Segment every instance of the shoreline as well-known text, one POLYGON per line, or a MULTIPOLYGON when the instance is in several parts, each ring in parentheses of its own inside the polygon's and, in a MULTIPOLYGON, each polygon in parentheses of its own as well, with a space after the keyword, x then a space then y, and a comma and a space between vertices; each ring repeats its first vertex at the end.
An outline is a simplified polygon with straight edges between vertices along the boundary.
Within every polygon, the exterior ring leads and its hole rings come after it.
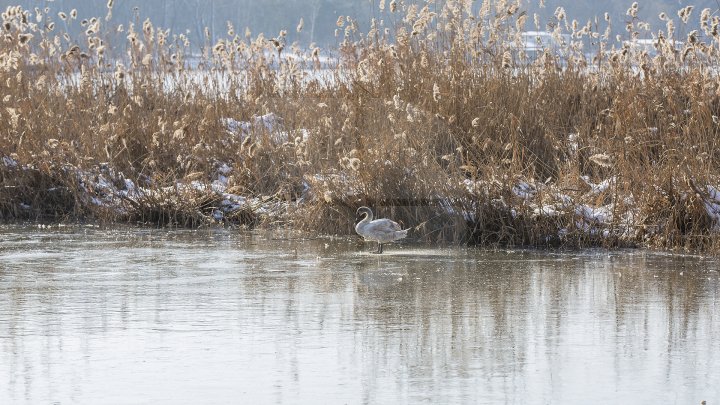
MULTIPOLYGON (((597 184, 588 183, 585 191, 571 195, 561 193, 555 188, 521 181, 512 186, 495 183, 492 188, 485 182, 462 179, 457 182, 466 189, 460 197, 438 196, 423 199, 401 198, 374 199, 358 194, 336 194, 328 191, 327 180, 336 182, 331 188, 353 190, 349 176, 313 176, 303 180, 302 191, 298 196, 281 195, 250 197, 237 194, 227 185, 234 169, 226 164, 220 164, 213 175, 201 176, 197 174, 163 187, 141 186, 106 164, 85 171, 64 166, 54 170, 24 166, 5 156, 0 164, 0 185, 4 190, 0 203, 0 219, 6 224, 94 224, 104 226, 118 226, 191 229, 214 227, 295 231, 317 235, 353 236, 355 206, 370 204, 382 213, 390 213, 412 231, 409 239, 420 242, 500 248, 578 249, 585 248, 633 248, 706 253, 712 250, 657 243, 665 224, 639 225, 636 219, 638 208, 626 197, 622 208, 613 204, 621 197, 608 194, 614 181, 597 184), (609 200, 609 204, 594 206, 582 201, 609 200), (297 217, 315 215, 317 220, 303 221, 297 217)), ((687 239, 702 238, 714 243, 719 239, 717 232, 697 235, 684 235, 687 239)), ((703 203, 706 209, 717 202, 711 188, 703 203)), ((693 184, 699 196, 701 191, 693 184)))

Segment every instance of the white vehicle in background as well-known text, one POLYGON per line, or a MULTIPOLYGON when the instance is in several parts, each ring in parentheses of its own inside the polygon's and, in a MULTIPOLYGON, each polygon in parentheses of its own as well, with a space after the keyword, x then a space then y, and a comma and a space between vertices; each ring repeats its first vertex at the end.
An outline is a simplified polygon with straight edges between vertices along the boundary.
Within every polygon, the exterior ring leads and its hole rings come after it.
POLYGON ((571 39, 570 35, 566 34, 555 35, 551 32, 539 31, 526 31, 521 34, 521 49, 528 61, 533 61, 540 57, 547 49, 553 56, 562 57, 567 56, 571 39))

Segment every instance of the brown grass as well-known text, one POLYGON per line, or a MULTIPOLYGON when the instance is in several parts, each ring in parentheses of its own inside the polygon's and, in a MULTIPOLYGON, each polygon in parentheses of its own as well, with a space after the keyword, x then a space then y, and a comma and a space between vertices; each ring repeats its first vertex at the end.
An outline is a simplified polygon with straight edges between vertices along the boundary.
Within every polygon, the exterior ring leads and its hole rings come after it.
POLYGON ((233 167, 227 186, 235 193, 285 206, 283 215, 260 215, 254 208, 232 221, 252 225, 278 223, 323 233, 351 233, 355 208, 367 204, 413 228, 414 238, 439 241, 469 241, 484 244, 588 246, 593 245, 716 249, 718 239, 703 204, 705 185, 719 185, 720 83, 715 62, 719 54, 718 18, 700 12, 702 30, 693 33, 681 19, 655 32, 634 18, 626 37, 655 37, 656 56, 616 41, 603 26, 579 26, 561 18, 553 34, 572 34, 572 44, 561 56, 549 51, 532 60, 518 48, 521 31, 537 29, 516 3, 484 3, 479 11, 466 7, 466 1, 448 1, 437 15, 429 7, 397 6, 390 26, 377 22, 365 33, 351 20, 338 21, 340 44, 330 67, 311 46, 305 51, 278 38, 231 36, 203 47, 200 59, 188 57, 196 50, 182 37, 145 23, 134 27, 126 23, 122 34, 102 18, 88 23, 93 29, 73 42, 46 26, 58 15, 48 15, 37 25, 29 12, 15 7, 5 10, 0 44, 1 156, 12 156, 24 169, 0 166, 0 212, 4 218, 121 220, 192 226, 208 223, 223 196, 212 192, 158 192, 126 202, 124 211, 92 206, 79 185, 75 171, 97 172, 102 164, 151 190, 175 189, 195 176, 209 185, 220 161, 233 167), (226 131, 223 119, 247 120, 271 112, 282 118, 282 133, 255 128, 248 137, 226 131), (613 221, 582 225, 577 205, 611 209, 613 221), (537 187, 532 199, 520 199, 511 189, 522 181, 537 187), (594 193, 581 177, 592 183, 616 179, 605 191, 594 193), (543 205, 557 207, 558 215, 538 215, 543 205), (111 38, 127 37, 126 46, 109 47, 111 38))

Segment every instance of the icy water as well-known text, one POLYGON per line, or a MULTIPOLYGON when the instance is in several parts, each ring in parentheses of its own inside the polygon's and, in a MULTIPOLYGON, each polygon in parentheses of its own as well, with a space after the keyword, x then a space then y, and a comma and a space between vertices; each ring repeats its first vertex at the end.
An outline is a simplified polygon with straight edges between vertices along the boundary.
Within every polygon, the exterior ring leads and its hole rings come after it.
POLYGON ((390 245, 382 256, 367 253, 372 247, 351 239, 301 239, 275 234, 246 234, 225 230, 175 231, 80 228, 40 230, 36 228, 2 227, 0 231, 0 404, 188 404, 359 403, 678 404, 716 403, 720 396, 720 325, 718 264, 713 259, 688 256, 681 257, 638 251, 559 253, 390 245))

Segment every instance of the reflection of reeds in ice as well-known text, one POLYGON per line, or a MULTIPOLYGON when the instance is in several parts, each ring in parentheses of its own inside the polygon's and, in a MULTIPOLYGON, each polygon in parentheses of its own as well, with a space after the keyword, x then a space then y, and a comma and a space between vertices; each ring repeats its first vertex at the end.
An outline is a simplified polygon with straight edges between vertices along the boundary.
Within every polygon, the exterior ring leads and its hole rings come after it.
MULTIPOLYGON (((242 35, 228 22, 227 36, 192 45, 186 35, 158 28, 149 19, 121 24, 109 33, 108 16, 77 21, 77 11, 26 10, 16 6, 4 10, 0 46, 0 118, 7 123, 0 137, 0 154, 65 186, 68 199, 50 199, 58 209, 43 209, 43 216, 91 215, 129 218, 112 210, 98 211, 74 190, 100 192, 79 182, 72 168, 86 173, 106 165, 134 182, 144 179, 148 188, 172 187, 192 173, 195 182, 216 182, 219 163, 232 166, 232 175, 223 175, 228 188, 247 196, 287 203, 286 212, 298 211, 293 226, 333 233, 350 233, 353 209, 362 204, 377 206, 426 206, 428 210, 401 209, 396 215, 408 225, 426 223, 420 238, 527 244, 647 244, 696 247, 716 244, 706 196, 687 185, 693 180, 699 190, 720 184, 715 141, 720 113, 717 68, 720 18, 707 9, 695 14, 692 7, 659 16, 665 28, 654 31, 638 17, 638 3, 631 4, 622 40, 616 42, 609 15, 599 25, 579 23, 558 6, 551 27, 515 2, 483 2, 476 11, 469 2, 451 0, 440 6, 386 1, 384 13, 394 13, 392 20, 375 20, 366 33, 352 17, 340 16, 336 23, 339 46, 333 57, 314 44, 292 44, 285 29, 273 37, 242 35), (56 21, 83 26, 77 39, 59 30, 56 21), (528 198, 517 196, 512 190, 525 183, 536 191, 528 198)), ((39 202, 25 186, 26 193, 0 197, 0 210, 7 216, 23 215, 17 199, 39 202)), ((222 202, 191 197, 174 199, 200 212, 209 212, 222 202)), ((141 209, 137 198, 128 209, 141 209)))

